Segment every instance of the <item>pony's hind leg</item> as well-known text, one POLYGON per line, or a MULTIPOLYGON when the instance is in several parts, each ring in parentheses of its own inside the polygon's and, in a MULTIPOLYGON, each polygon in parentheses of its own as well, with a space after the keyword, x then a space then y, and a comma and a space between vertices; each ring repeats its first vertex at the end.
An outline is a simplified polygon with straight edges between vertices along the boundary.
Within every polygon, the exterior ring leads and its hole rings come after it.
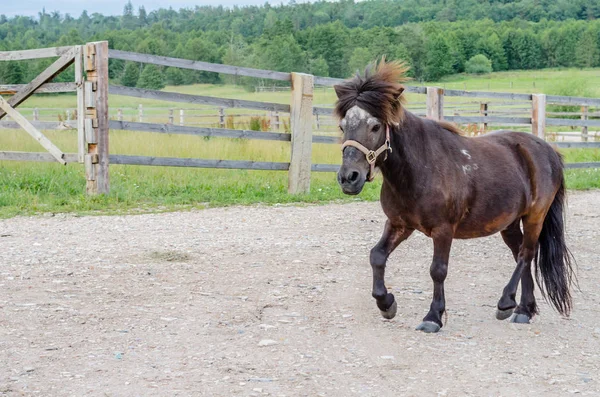
POLYGON ((412 233, 414 229, 399 228, 394 226, 387 220, 381 239, 371 251, 370 256, 370 261, 373 273, 373 284, 372 295, 375 299, 383 317, 389 319, 395 316, 397 308, 397 304, 393 294, 387 292, 384 279, 386 263, 389 256, 401 242, 407 239, 412 233))
POLYGON ((498 308, 496 314, 496 318, 500 320, 506 319, 512 315, 514 310, 517 305, 515 297, 519 279, 523 270, 518 263, 518 257, 521 245, 523 241, 523 235, 520 228, 520 219, 518 219, 506 229, 501 232, 502 237, 507 246, 509 247, 517 264, 513 274, 507 286, 504 288, 502 296, 498 303, 498 308))
POLYGON ((531 261, 526 264, 521 277, 521 299, 519 304, 515 310, 515 314, 511 321, 517 323, 529 323, 529 321, 534 315, 538 314, 538 310, 534 294, 535 287, 531 270, 531 261))
POLYGON ((517 266, 510 281, 505 288, 502 296, 498 304, 499 312, 507 306, 502 306, 508 304, 516 306, 515 297, 519 279, 522 281, 522 293, 520 305, 516 309, 511 322, 522 323, 529 323, 529 321, 537 311, 534 294, 534 285, 530 267, 535 254, 535 250, 542 227, 544 217, 530 215, 523 218, 523 241, 520 247, 517 257, 517 266))

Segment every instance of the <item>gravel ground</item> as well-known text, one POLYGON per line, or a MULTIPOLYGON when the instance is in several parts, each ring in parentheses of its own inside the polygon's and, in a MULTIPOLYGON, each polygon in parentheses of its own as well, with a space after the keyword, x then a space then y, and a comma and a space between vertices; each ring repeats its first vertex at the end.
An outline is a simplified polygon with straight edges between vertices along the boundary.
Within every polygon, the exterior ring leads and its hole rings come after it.
POLYGON ((448 322, 439 334, 424 334, 413 330, 428 310, 432 288, 428 270, 432 252, 431 240, 417 233, 399 247, 388 262, 387 283, 398 299, 398 317, 383 321, 370 294, 371 274, 367 255, 380 236, 385 219, 378 203, 314 206, 237 207, 150 215, 77 217, 69 215, 14 218, 0 221, 0 395, 81 396, 265 396, 527 396, 600 395, 600 205, 600 191, 569 194, 568 242, 577 259, 581 292, 576 292, 572 318, 562 318, 541 300, 541 314, 529 325, 515 325, 494 319, 495 305, 515 265, 500 237, 454 242, 446 289, 448 322))

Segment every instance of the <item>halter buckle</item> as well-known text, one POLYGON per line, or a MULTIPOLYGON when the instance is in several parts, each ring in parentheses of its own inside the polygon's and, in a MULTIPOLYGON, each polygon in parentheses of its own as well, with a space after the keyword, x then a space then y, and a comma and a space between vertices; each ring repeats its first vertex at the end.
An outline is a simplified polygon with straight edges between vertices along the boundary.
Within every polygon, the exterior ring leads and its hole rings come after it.
POLYGON ((377 156, 375 152, 376 151, 370 150, 366 155, 367 162, 370 164, 376 163, 375 162, 377 158, 377 156))
POLYGON ((387 151, 388 149, 389 153, 392 153, 393 151, 391 145, 391 143, 389 139, 386 139, 385 145, 386 143, 387 147, 387 151))

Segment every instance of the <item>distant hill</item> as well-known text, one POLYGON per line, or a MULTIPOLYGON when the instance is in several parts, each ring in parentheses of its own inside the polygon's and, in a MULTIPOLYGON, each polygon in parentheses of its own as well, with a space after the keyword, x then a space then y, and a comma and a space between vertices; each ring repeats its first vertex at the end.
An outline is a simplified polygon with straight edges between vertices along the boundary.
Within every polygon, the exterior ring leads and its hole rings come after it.
MULTIPOLYGON (((108 40, 112 48, 213 62, 285 71, 301 71, 325 76, 346 77, 372 60, 384 54, 389 58, 402 59, 411 65, 411 74, 418 79, 436 80, 445 75, 463 72, 467 61, 479 53, 488 58, 494 71, 554 67, 600 67, 600 0, 531 0, 509 1, 455 0, 370 0, 356 3, 352 1, 303 3, 275 6, 269 4, 229 9, 221 7, 197 7, 192 10, 163 10, 147 13, 143 7, 135 11, 130 2, 125 5, 123 15, 118 17, 84 13, 76 18, 58 13, 40 13, 38 18, 0 16, 0 50, 9 50, 79 44, 95 40, 108 40)), ((160 68, 144 71, 144 65, 129 65, 120 61, 111 61, 111 78, 130 85, 143 85, 147 81, 162 81, 169 84, 218 83, 226 79, 215 74, 160 68)), ((50 61, 0 62, 0 83, 26 83, 50 61)))

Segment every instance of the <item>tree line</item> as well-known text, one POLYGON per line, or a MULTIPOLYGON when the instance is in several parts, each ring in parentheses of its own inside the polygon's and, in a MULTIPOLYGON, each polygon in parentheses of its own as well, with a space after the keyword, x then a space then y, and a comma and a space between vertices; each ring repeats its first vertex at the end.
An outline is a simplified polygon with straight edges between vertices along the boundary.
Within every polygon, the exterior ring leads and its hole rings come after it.
MULTIPOLYGON (((443 0, 374 0, 355 3, 351 0, 337 2, 321 2, 257 7, 199 7, 177 11, 162 9, 148 14, 142 6, 136 11, 130 2, 125 5, 122 16, 106 16, 84 12, 77 18, 55 12, 40 12, 37 18, 0 16, 0 50, 10 50, 81 44, 89 41, 108 40, 111 48, 144 53, 273 70, 305 72, 317 75, 345 78, 381 55, 406 61, 411 67, 411 76, 418 80, 436 80, 446 75, 474 70, 486 71, 490 68, 495 71, 555 67, 600 67, 600 6, 600 0, 523 0, 519 1, 443 0)), ((254 80, 211 73, 168 68, 111 60, 110 77, 125 85, 159 89, 166 84, 221 83, 257 84, 254 80)), ((0 83, 26 83, 50 64, 51 60, 0 62, 0 83)), ((72 74, 62 74, 57 81, 70 81, 72 74)))

